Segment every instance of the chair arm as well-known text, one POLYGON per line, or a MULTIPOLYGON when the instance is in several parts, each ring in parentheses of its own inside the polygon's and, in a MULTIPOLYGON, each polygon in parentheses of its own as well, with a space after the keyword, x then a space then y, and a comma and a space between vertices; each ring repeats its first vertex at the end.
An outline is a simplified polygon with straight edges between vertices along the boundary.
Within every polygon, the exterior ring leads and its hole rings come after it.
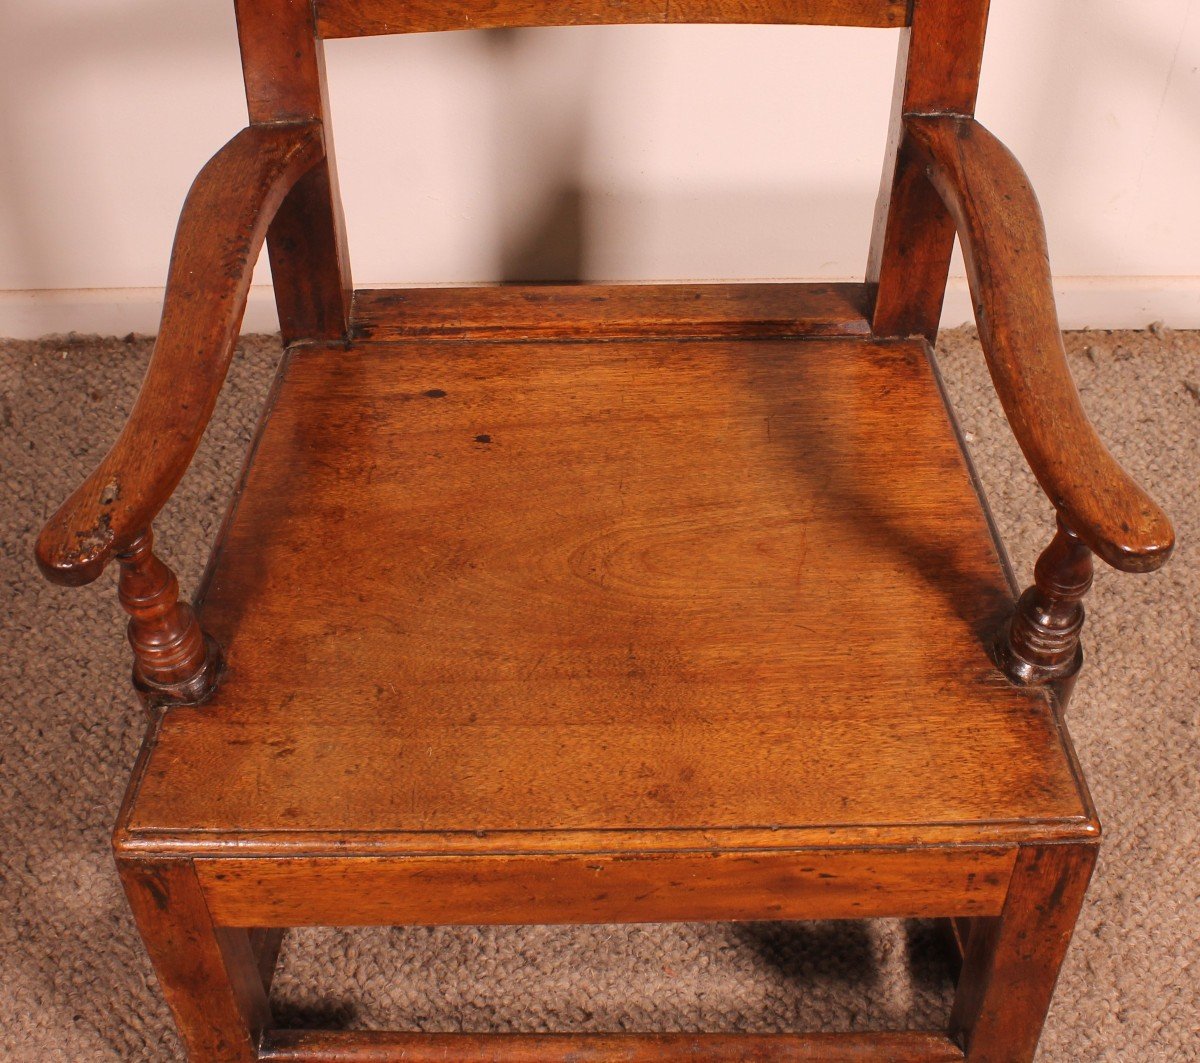
POLYGON ((1035 477, 1063 519, 1085 544, 1109 564, 1125 571, 1151 571, 1163 565, 1174 546, 1174 532, 1165 514, 1111 456, 1087 417, 1068 367, 1055 307, 1044 226, 1038 203, 1023 168, 1003 144, 972 118, 912 114, 905 119, 906 136, 926 164, 926 174, 955 220, 967 267, 982 346, 1001 404, 1035 477))
POLYGON ((161 324, 151 361, 137 400, 120 435, 98 467, 51 518, 39 536, 36 553, 42 571, 52 582, 78 586, 96 580, 113 556, 127 549, 143 533, 173 492, 190 463, 213 410, 235 348, 254 266, 274 215, 295 183, 324 157, 322 129, 318 123, 252 126, 239 133, 206 164, 189 192, 179 221, 170 265, 161 324))

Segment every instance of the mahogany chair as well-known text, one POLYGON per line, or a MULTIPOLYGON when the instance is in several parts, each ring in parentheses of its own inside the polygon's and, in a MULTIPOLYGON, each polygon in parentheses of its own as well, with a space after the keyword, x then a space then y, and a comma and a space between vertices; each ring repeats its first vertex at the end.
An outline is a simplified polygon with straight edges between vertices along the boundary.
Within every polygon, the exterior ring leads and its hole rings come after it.
POLYGON ((138 924, 193 1061, 819 1059, 1030 1060, 1098 849, 1099 827, 1060 715, 1081 662, 1080 631, 1094 554, 1125 572, 1158 569, 1174 544, 1168 519, 1107 453, 1083 412, 1061 347, 1040 210, 1019 163, 973 119, 987 0, 239 0, 237 10, 251 123, 207 164, 187 198, 174 247, 160 335, 142 391, 113 450, 45 527, 37 555, 48 579, 84 585, 117 560, 138 688, 152 719, 115 832, 116 859, 138 924), (901 56, 893 135, 865 284, 573 286, 353 291, 326 117, 322 38, 477 27, 719 21, 843 24, 896 30, 901 56), (267 993, 283 927, 305 926, 932 917, 949 920, 964 950, 949 1030, 870 1034, 462 1036, 274 1029, 267 993), (287 353, 194 609, 153 549, 151 525, 192 459, 233 353, 255 258, 267 240, 287 353), (1059 520, 1020 600, 930 359, 955 233, 964 246, 985 356, 1011 427, 1059 520))

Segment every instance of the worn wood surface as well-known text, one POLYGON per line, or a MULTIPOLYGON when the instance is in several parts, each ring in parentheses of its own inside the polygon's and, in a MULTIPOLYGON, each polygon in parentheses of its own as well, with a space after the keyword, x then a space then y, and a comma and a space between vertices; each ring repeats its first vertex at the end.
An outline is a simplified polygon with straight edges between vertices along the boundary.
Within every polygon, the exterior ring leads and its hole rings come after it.
POLYGON ((362 290, 355 295, 352 333, 357 340, 390 341, 424 337, 524 340, 531 339, 634 339, 658 336, 689 338, 779 338, 809 336, 869 335, 868 312, 871 293, 861 284, 742 283, 732 284, 563 285, 456 287, 362 290))
POLYGON ((226 652, 229 674, 209 707, 172 711, 161 724, 128 827, 134 831, 434 833, 842 828, 841 840, 874 838, 877 828, 955 830, 982 841, 1051 825, 1068 832, 1084 829, 1090 817, 1046 696, 1013 689, 989 660, 984 643, 1012 608, 1003 573, 921 344, 844 340, 517 344, 429 341, 293 351, 200 614, 226 652))
POLYGON ((1055 307, 1044 225, 1036 198, 1021 165, 995 137, 973 120, 945 115, 907 118, 907 132, 926 157, 928 177, 954 216, 962 243, 984 351, 1005 414, 1037 480, 1068 526, 1096 553, 1114 567, 1129 571, 1150 571, 1163 565, 1174 546, 1174 530, 1163 512, 1110 455, 1088 419, 1068 368, 1055 307))
POLYGON ((1064 958, 1098 852, 1096 844, 1023 846, 1014 869, 1008 898, 999 919, 983 921, 974 928, 967 945, 962 974, 951 1017, 951 1034, 966 1046, 969 1063, 1028 1063, 1033 1060, 1060 967, 1064 958))
POLYGON ((252 127, 241 132, 207 164, 191 188, 180 220, 171 261, 162 320, 148 372, 125 427, 99 466, 48 522, 37 542, 37 559, 45 575, 54 582, 76 586, 96 579, 116 552, 124 550, 148 528, 177 485, 192 458, 213 409, 236 343, 254 266, 272 216, 289 190, 323 155, 319 130, 311 124, 252 127))
POLYGON ((634 1063, 679 1060, 737 1063, 856 1063, 860 1061, 886 1061, 890 1063, 950 1063, 964 1058, 960 1049, 943 1034, 917 1032, 854 1034, 543 1034, 535 1035, 409 1034, 357 1031, 328 1032, 277 1030, 269 1033, 261 1058, 278 1063, 389 1063, 399 1060, 415 1063, 634 1063))
POLYGON ((197 861, 196 868, 213 918, 231 926, 537 924, 948 916, 986 916, 1000 913, 1015 852, 1013 848, 946 847, 942 848, 736 852, 620 853, 608 852, 549 855, 438 856, 239 859, 230 848, 230 857, 197 861))
POLYGON ((270 1009, 249 934, 244 930, 214 925, 189 860, 142 860, 122 858, 117 862, 130 905, 156 972, 159 985, 171 1009, 192 1063, 250 1063, 258 1058, 257 1049, 261 1033, 270 1026, 270 1009))
POLYGON ((907 23, 908 9, 907 0, 668 0, 557 0, 464 0, 451 4, 430 0, 317 0, 318 29, 325 39, 368 35, 490 28, 642 23, 768 23, 817 24, 899 28, 907 23))

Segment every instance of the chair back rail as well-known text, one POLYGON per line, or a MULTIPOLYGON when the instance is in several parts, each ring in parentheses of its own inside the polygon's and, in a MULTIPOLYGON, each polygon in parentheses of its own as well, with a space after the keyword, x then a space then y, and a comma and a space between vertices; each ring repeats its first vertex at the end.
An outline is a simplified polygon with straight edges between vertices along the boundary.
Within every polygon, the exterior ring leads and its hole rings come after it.
POLYGON ((722 23, 806 24, 898 28, 908 24, 909 0, 464 0, 448 3, 438 0, 317 0, 317 29, 323 38, 336 38, 449 30, 582 25, 722 23))

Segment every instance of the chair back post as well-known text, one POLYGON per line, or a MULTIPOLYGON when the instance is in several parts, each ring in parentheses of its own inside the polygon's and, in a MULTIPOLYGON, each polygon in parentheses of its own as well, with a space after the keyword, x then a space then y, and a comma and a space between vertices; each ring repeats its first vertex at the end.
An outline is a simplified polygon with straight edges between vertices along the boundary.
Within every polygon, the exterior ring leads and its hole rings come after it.
POLYGON ((348 336, 353 288, 330 126, 323 46, 317 31, 312 0, 234 0, 250 122, 255 125, 314 121, 321 124, 326 156, 292 190, 273 221, 268 234, 268 246, 281 329, 285 345, 304 339, 332 341, 348 336))
POLYGON ((936 339, 955 236, 955 224, 939 195, 924 175, 924 165, 904 141, 904 117, 913 114, 974 115, 990 0, 913 0, 909 27, 902 31, 891 125, 866 281, 877 288, 871 327, 878 336, 924 336, 932 343, 936 339))

